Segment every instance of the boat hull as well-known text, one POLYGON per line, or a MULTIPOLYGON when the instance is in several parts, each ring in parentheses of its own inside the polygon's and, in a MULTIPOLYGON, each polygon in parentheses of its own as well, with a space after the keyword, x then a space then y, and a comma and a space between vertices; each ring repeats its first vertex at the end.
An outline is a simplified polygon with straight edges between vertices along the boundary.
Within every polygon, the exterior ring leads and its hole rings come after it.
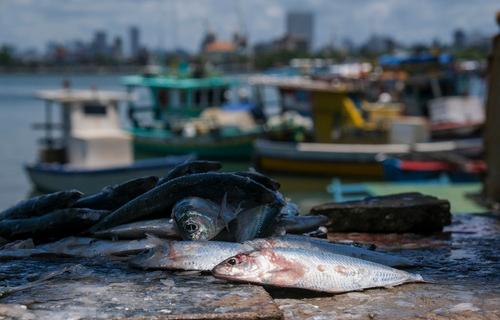
POLYGON ((253 143, 257 135, 247 135, 239 137, 224 138, 218 139, 171 139, 164 139, 152 136, 134 135, 133 142, 135 157, 144 158, 169 155, 194 154, 199 158, 204 159, 227 160, 249 160, 253 152, 253 143))
POLYGON ((25 168, 30 179, 36 190, 43 192, 53 192, 61 190, 77 189, 85 193, 92 193, 97 192, 106 186, 121 183, 131 179, 147 176, 163 176, 173 167, 189 159, 194 159, 194 156, 175 156, 157 159, 140 160, 129 166, 122 166, 94 169, 83 169, 66 167, 61 165, 47 164, 40 164, 26 165, 25 168))
POLYGON ((255 150, 254 163, 258 170, 277 173, 312 175, 324 175, 340 177, 384 179, 384 172, 381 160, 386 157, 391 157, 408 154, 416 151, 426 153, 462 150, 466 152, 476 151, 481 148, 481 140, 475 141, 427 143, 413 145, 397 144, 383 144, 379 145, 371 144, 298 143, 278 142, 267 140, 257 140, 254 146, 255 150))

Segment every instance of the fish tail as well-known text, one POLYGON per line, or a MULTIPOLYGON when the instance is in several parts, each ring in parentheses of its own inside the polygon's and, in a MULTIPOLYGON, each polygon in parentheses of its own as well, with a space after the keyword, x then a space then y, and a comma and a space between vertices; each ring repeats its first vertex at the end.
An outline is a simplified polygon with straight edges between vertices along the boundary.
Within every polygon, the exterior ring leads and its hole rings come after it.
POLYGON ((410 274, 410 277, 409 277, 412 282, 427 283, 431 283, 431 282, 426 280, 419 274, 410 274))

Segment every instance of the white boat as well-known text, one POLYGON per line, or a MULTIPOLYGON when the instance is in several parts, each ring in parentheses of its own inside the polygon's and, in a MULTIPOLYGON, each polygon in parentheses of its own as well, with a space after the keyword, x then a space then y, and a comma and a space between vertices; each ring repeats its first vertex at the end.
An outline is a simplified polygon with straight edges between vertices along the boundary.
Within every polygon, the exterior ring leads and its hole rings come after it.
POLYGON ((194 157, 190 155, 174 156, 134 161, 131 139, 130 135, 120 128, 119 111, 119 103, 128 99, 125 93, 109 91, 85 90, 62 89, 39 91, 36 96, 45 101, 45 123, 35 125, 35 128, 45 130, 45 136, 41 141, 41 146, 38 162, 24 166, 36 190, 47 192, 69 189, 77 189, 85 193, 90 193, 98 191, 105 186, 123 182, 134 178, 153 175, 162 177, 172 167, 194 157), (53 104, 59 105, 59 123, 54 123, 53 104))

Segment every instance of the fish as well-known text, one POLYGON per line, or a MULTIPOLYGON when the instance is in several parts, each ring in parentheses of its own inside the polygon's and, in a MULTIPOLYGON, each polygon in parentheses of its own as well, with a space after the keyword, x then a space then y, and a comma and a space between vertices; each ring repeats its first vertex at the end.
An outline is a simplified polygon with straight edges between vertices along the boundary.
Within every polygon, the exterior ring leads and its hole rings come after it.
POLYGON ((100 240, 87 237, 67 237, 58 241, 39 245, 34 248, 18 249, 12 249, 0 250, 0 260, 20 259, 29 257, 50 256, 77 257, 81 257, 90 258, 102 256, 125 256, 134 255, 143 252, 156 246, 158 244, 148 239, 121 241, 100 240))
POLYGON ((28 218, 24 219, 5 219, 0 221, 0 236, 11 239, 22 239, 31 238, 40 240, 68 236, 85 230, 100 220, 110 212, 106 210, 95 210, 83 208, 68 208, 57 210, 39 217, 28 218))
POLYGON ((176 178, 154 188, 124 205, 113 212, 93 227, 91 231, 95 231, 113 227, 117 225, 151 217, 164 217, 171 214, 173 205, 183 198, 190 197, 198 197, 218 202, 227 194, 227 199, 249 199, 259 204, 274 203, 285 205, 276 192, 272 191, 251 179, 227 173, 220 173, 211 172, 205 173, 193 174, 176 178))
POLYGON ((218 171, 222 168, 222 163, 215 161, 207 161, 196 160, 192 161, 189 161, 176 166, 170 170, 167 174, 158 181, 157 185, 161 185, 170 180, 186 175, 198 173, 205 173, 209 172, 218 171))
POLYGON ((286 203, 281 210, 280 215, 282 217, 294 217, 299 215, 300 214, 300 210, 297 204, 293 202, 288 199, 286 199, 286 203))
POLYGON ((269 236, 273 234, 278 223, 277 219, 279 215, 281 207, 280 203, 272 204, 257 206, 243 211, 239 213, 230 226, 230 229, 234 236, 237 242, 242 242, 256 238, 269 236))
POLYGON ((364 260, 325 251, 290 248, 265 248, 260 250, 238 254, 225 260, 213 268, 212 274, 217 278, 233 281, 275 286, 279 287, 296 288, 329 293, 340 293, 378 287, 391 287, 410 282, 425 282, 420 274, 413 274, 383 265, 364 260))
POLYGON ((322 226, 329 222, 329 218, 323 215, 315 215, 313 216, 293 216, 281 217, 280 220, 279 225, 283 227, 286 231, 288 233, 296 234, 300 234, 313 231, 318 229, 318 227, 322 226))
POLYGON ((255 171, 254 172, 246 171, 238 171, 236 172, 232 172, 233 174, 249 178, 261 184, 267 188, 271 190, 277 191, 279 190, 281 186, 279 182, 267 176, 262 174, 255 171))
MULTIPOLYGON (((181 236, 184 240, 210 240, 216 237, 227 225, 234 217, 229 218, 226 212, 229 212, 223 208, 225 205, 220 206, 209 200, 196 197, 188 197, 177 202, 172 210, 172 215, 178 230, 181 236)), ((223 204, 225 201, 224 197, 223 204)))
POLYGON ((92 235, 97 238, 118 239, 141 239, 146 238, 148 234, 156 236, 160 238, 181 238, 180 234, 173 220, 169 218, 159 219, 140 221, 116 226, 112 228, 94 232, 92 235))
POLYGON ((392 267, 411 267, 415 265, 413 262, 403 257, 397 256, 352 245, 333 243, 327 240, 297 235, 285 235, 285 236, 262 239, 255 239, 245 243, 258 249, 267 248, 290 248, 301 249, 311 251, 322 251, 349 256, 392 267))
POLYGON ((10 242, 0 247, 0 250, 5 250, 24 249, 30 249, 35 247, 35 245, 33 241, 34 240, 30 238, 28 239, 20 240, 16 240, 12 242, 10 242))
POLYGON ((58 209, 62 209, 70 207, 84 195, 79 190, 69 190, 67 191, 62 191, 36 197, 19 202, 14 206, 5 210, 0 213, 0 220, 9 219, 22 219, 40 216, 58 209))
POLYGON ((130 266, 140 269, 194 270, 197 271, 210 271, 218 264, 227 258, 246 251, 252 250, 252 248, 244 244, 232 242, 212 241, 186 241, 164 240, 157 240, 157 245, 153 248, 130 259, 129 262, 130 266))
POLYGON ((73 206, 79 208, 86 208, 100 210, 115 210, 131 200, 155 187, 158 181, 158 177, 152 176, 148 176, 130 180, 121 184, 105 187, 98 193, 80 198, 73 206))

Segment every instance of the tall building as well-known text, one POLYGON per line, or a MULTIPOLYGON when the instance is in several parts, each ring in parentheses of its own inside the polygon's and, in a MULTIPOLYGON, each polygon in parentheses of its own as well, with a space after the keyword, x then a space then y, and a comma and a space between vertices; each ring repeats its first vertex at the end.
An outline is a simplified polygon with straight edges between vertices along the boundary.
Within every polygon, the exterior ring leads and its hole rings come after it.
POLYGON ((287 13, 286 20, 286 26, 287 36, 291 38, 295 38, 300 40, 305 41, 308 52, 311 50, 313 42, 313 31, 314 17, 312 12, 304 11, 291 11, 287 13))
POLYGON ((107 35, 105 31, 99 30, 94 33, 94 37, 92 43, 93 53, 97 55, 103 55, 107 54, 108 48, 107 39, 107 35))
POLYGON ((456 29, 453 33, 453 44, 455 48, 459 48, 460 49, 465 47, 467 41, 465 32, 461 29, 456 29))
POLYGON ((140 34, 139 30, 136 26, 132 26, 129 30, 130 42, 130 56, 135 58, 136 56, 137 58, 140 52, 140 34))

